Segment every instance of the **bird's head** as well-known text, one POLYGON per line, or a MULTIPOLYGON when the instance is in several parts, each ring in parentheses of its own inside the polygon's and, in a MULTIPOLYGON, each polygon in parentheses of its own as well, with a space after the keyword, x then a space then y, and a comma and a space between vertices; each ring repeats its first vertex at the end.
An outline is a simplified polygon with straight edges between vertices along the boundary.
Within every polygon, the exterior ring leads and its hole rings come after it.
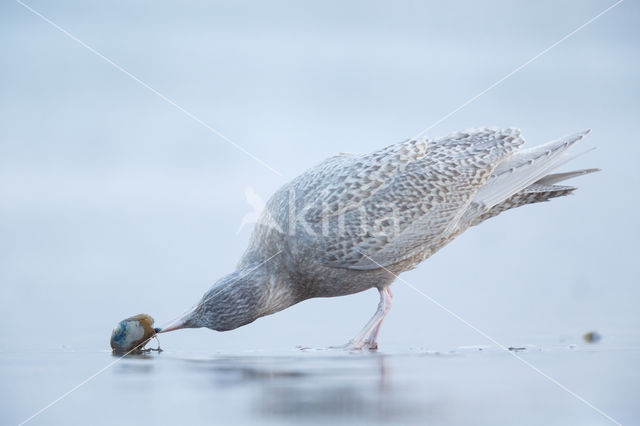
POLYGON ((251 270, 251 272, 237 271, 223 277, 210 289, 206 292, 198 303, 186 313, 160 328, 159 333, 163 333, 180 329, 205 327, 220 331, 230 330, 246 324, 256 319, 261 313, 265 298, 264 290, 268 287, 264 285, 266 276, 262 271, 251 270))

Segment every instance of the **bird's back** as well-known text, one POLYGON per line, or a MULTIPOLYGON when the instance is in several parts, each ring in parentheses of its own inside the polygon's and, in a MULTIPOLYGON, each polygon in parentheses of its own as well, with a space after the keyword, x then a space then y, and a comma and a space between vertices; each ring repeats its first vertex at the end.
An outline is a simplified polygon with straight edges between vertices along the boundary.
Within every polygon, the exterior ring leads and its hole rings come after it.
MULTIPOLYGON (((562 158, 564 152, 585 134, 579 134, 550 143, 538 149, 518 150, 524 142, 518 129, 485 129, 456 132, 441 139, 405 141, 365 155, 342 154, 328 159, 298 177, 278 191, 270 200, 255 230, 246 259, 255 259, 272 254, 276 249, 283 252, 288 268, 294 272, 305 269, 314 274, 330 271, 333 279, 341 274, 333 270, 366 271, 390 269, 398 273, 412 267, 433 253, 468 227, 511 207, 563 195, 568 187, 531 186, 544 177, 562 158)), ((351 279, 358 275, 344 273, 351 279)))

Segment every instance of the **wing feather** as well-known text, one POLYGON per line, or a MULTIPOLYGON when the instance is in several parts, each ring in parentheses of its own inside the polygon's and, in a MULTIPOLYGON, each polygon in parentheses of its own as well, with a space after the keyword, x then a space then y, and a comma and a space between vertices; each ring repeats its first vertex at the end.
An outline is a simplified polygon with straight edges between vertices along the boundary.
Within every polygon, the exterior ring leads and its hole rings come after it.
POLYGON ((298 184, 301 193, 309 194, 308 188, 316 188, 308 202, 298 231, 305 229, 317 248, 316 253, 323 253, 323 262, 330 266, 357 269, 374 269, 396 263, 429 249, 453 230, 475 195, 501 161, 510 156, 524 143, 517 129, 485 129, 462 131, 436 140, 412 140, 391 146, 367 155, 342 158, 339 163, 333 162, 312 173, 313 178, 303 177, 298 184))
POLYGON ((510 158, 498 165, 485 185, 479 190, 474 199, 475 203, 481 204, 488 209, 516 194, 546 175, 552 170, 562 165, 567 156, 567 150, 590 132, 588 130, 568 136, 528 149, 522 149, 510 158))

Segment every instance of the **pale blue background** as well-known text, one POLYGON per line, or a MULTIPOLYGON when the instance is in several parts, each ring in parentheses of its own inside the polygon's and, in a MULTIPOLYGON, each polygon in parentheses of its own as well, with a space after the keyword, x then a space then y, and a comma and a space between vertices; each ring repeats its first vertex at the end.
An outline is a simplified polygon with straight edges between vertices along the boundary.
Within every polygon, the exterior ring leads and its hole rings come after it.
MULTIPOLYGON (((31 1, 31 6, 281 172, 280 178, 12 0, 0 4, 0 313, 0 422, 17 423, 113 360, 107 352, 109 332, 120 318, 146 311, 163 323, 194 303, 218 277, 232 270, 247 244, 249 227, 236 234, 243 216, 252 210, 243 193, 248 186, 266 198, 282 184, 328 156, 341 152, 366 152, 411 137, 612 4, 608 1, 306 2, 169 2, 31 1)), ((587 128, 594 129, 579 149, 598 148, 572 163, 572 168, 601 167, 603 172, 573 181, 580 189, 574 196, 509 212, 466 233, 404 278, 506 346, 530 345, 552 352, 532 363, 624 423, 637 422, 639 339, 638 225, 640 145, 637 132, 640 109, 639 4, 627 0, 428 133, 433 137, 466 127, 519 126, 530 145, 587 128), (566 352, 589 329, 604 335, 595 352, 566 352)), ((485 413, 469 418, 478 423, 505 421, 542 422, 607 424, 605 419, 511 357, 502 355, 491 366, 442 365, 443 384, 470 377, 469 387, 455 388, 439 421, 453 424, 457 411, 485 413), (522 392, 504 387, 517 377, 534 384, 522 392), (483 394, 480 400, 468 395, 470 387, 483 394)), ((193 330, 162 336, 166 358, 179 349, 198 356, 250 350, 291 352, 299 344, 317 347, 346 342, 374 312, 378 295, 373 291, 353 296, 309 301, 230 333, 193 330)), ((402 354, 411 351, 450 351, 463 346, 493 344, 403 284, 396 282, 394 306, 382 330, 380 349, 402 354)), ((91 420, 91 404, 109 406, 119 379, 109 371, 33 421, 91 420)), ((265 420, 262 414, 243 419, 242 392, 230 399, 238 408, 212 407, 227 421, 265 420)), ((170 419, 145 405, 144 415, 127 408, 129 421, 170 419)), ((211 413, 176 409, 174 418, 202 423, 211 413)), ((197 402, 198 385, 182 388, 183 399, 197 402)), ((419 364, 416 369, 434 378, 433 365, 419 364)), ((181 370, 169 366, 167 377, 181 378, 181 370)), ((105 413, 93 421, 115 421, 105 413)), ((157 387, 167 386, 158 372, 157 387)), ((407 391, 419 400, 424 393, 407 391)))

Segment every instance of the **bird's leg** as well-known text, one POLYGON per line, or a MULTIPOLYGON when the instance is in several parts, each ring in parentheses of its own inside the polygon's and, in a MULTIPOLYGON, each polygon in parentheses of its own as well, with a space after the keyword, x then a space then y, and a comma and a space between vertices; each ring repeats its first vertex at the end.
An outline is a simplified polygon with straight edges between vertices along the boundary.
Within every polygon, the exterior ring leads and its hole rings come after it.
POLYGON ((364 347, 371 349, 377 349, 377 337, 379 333, 381 323, 391 307, 392 295, 388 286, 379 290, 380 294, 380 301, 377 310, 371 319, 367 323, 358 335, 347 344, 345 348, 361 350, 364 347))
POLYGON ((384 312, 377 325, 372 331, 369 335, 365 341, 365 346, 371 349, 377 349, 378 345, 377 340, 383 322, 386 315, 391 308, 392 304, 393 295, 389 286, 387 286, 382 290, 381 294, 381 302, 385 303, 386 300, 386 307, 384 307, 384 312), (383 296, 382 292, 386 292, 387 298, 383 296))

